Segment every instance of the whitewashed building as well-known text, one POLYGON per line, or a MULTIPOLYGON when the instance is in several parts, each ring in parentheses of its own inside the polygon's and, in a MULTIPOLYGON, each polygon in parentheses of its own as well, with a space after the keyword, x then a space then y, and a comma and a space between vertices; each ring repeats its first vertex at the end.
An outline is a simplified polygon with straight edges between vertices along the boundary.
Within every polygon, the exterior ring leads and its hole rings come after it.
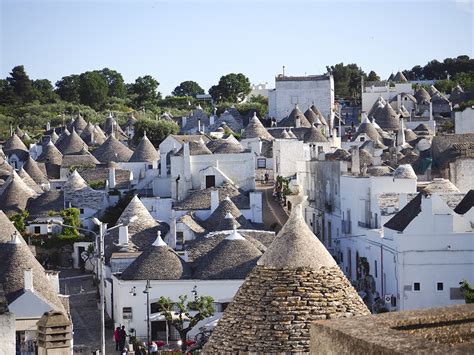
POLYGON ((274 118, 279 121, 288 116, 297 104, 301 107, 309 107, 313 104, 319 108, 324 117, 328 117, 331 111, 334 107, 334 80, 331 74, 323 74, 325 75, 291 76, 279 75, 275 77, 275 89, 269 90, 268 94, 269 104, 269 111, 268 116, 274 118))
POLYGON ((455 114, 455 133, 457 134, 470 133, 474 133, 474 108, 472 105, 471 107, 467 107, 462 111, 456 111, 455 114))

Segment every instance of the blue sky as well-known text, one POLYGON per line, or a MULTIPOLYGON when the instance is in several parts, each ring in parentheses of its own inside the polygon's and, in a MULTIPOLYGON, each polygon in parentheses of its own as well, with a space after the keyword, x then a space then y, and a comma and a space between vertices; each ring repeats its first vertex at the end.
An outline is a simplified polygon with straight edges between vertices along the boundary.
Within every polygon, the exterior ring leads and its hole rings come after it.
POLYGON ((440 60, 464 54, 474 57, 473 50, 474 9, 472 0, 392 1, 361 1, 235 0, 176 0, 172 1, 130 0, 0 0, 0 77, 4 78, 15 65, 23 64, 32 79, 47 78, 54 83, 63 76, 106 67, 119 71, 127 82, 133 82, 137 76, 150 74, 160 82, 159 90, 167 95, 183 80, 195 80, 206 90, 217 82, 220 76, 232 72, 243 72, 254 83, 268 82, 273 87, 274 77, 285 64, 287 75, 321 74, 325 72, 326 65, 355 62, 367 72, 373 69, 384 78, 393 71, 410 68, 417 64, 423 65, 433 58, 440 60))

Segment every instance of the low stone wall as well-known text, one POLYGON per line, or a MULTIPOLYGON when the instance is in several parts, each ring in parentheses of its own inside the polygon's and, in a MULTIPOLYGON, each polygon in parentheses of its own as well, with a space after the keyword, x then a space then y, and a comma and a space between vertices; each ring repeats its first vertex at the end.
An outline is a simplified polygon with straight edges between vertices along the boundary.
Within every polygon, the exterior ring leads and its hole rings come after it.
POLYGON ((311 354, 399 354, 414 353, 457 354, 474 353, 474 304, 430 309, 388 313, 344 319, 317 321, 312 324, 311 331, 311 354))

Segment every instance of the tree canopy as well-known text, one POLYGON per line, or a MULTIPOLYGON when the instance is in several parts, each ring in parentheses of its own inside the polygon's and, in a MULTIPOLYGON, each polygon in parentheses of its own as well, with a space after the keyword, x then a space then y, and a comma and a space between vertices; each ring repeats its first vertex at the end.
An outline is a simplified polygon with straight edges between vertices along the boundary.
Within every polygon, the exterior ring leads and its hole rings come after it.
POLYGON ((367 81, 380 81, 380 78, 375 71, 371 70, 373 71, 370 71, 367 77, 367 81))
POLYGON ((221 77, 218 84, 213 86, 209 89, 209 93, 216 102, 227 101, 227 102, 238 103, 242 101, 251 91, 251 87, 249 79, 245 75, 241 73, 235 74, 236 73, 231 73, 221 77))
POLYGON ((128 92, 133 104, 136 109, 144 105, 148 102, 159 99, 161 95, 157 90, 159 82, 150 75, 145 75, 147 76, 138 77, 133 84, 128 84, 128 92))
POLYGON ((146 134, 151 143, 156 147, 170 134, 178 134, 180 128, 175 122, 164 120, 141 119, 136 122, 134 127, 135 131, 134 139, 134 143, 137 145, 143 136, 144 132, 146 132, 146 134))
POLYGON ((332 74, 334 79, 335 90, 335 94, 337 98, 353 99, 360 100, 361 96, 361 78, 366 79, 366 75, 364 71, 355 63, 344 65, 344 63, 340 63, 335 65, 326 67, 328 72, 332 74))
POLYGON ((470 73, 474 72, 474 59, 472 59, 466 55, 461 55, 455 58, 446 58, 441 62, 435 59, 430 61, 422 67, 419 65, 415 65, 412 69, 402 71, 408 80, 442 80, 447 79, 448 74, 452 77, 460 73, 470 73))
POLYGON ((107 100, 108 94, 108 84, 106 80, 99 72, 95 71, 82 73, 79 77, 79 92, 80 102, 91 107, 96 110, 99 110, 103 108, 107 100))
POLYGON ((182 341, 182 350, 184 353, 187 349, 186 339, 187 341, 187 335, 200 321, 213 315, 214 313, 214 299, 209 296, 197 296, 197 293, 193 300, 188 301, 187 295, 181 295, 176 303, 169 298, 161 297, 158 301, 158 306, 160 311, 164 316, 165 318, 178 332, 182 341), (173 316, 176 310, 177 308, 177 317, 173 316))
POLYGON ((206 92, 204 90, 197 82, 193 81, 185 81, 181 83, 173 90, 172 95, 177 96, 183 97, 184 96, 196 97, 196 95, 203 94, 206 92))

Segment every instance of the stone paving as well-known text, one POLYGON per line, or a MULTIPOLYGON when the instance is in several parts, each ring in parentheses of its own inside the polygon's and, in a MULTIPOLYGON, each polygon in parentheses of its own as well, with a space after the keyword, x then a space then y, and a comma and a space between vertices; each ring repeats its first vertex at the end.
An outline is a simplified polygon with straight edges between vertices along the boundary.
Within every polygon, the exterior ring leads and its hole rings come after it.
MULTIPOLYGON (((74 354, 89 354, 93 351, 100 348, 100 338, 101 334, 100 321, 100 311, 98 307, 96 296, 97 289, 93 282, 93 276, 89 273, 84 274, 77 270, 62 270, 60 274, 60 283, 61 293, 65 294, 70 296, 70 308, 73 324, 74 354)), ((106 354, 115 354, 115 346, 113 342, 113 325, 110 321, 106 322, 106 354)))

